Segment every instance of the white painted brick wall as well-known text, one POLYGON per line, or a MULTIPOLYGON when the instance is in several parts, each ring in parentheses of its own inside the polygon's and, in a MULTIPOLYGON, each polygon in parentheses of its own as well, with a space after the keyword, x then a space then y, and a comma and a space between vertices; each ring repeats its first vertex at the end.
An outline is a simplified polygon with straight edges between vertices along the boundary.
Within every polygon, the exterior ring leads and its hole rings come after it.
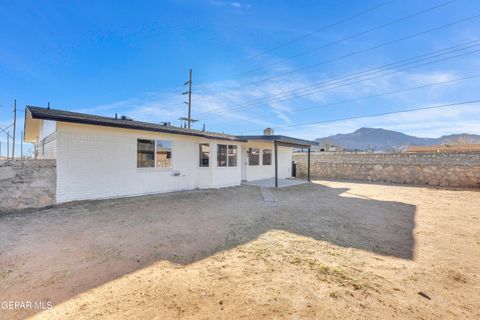
MULTIPOLYGON (((214 188, 240 185, 241 181, 242 146, 259 145, 258 143, 230 143, 223 141, 217 141, 196 137, 96 126, 73 124, 58 122, 56 127, 57 189, 56 198, 58 203, 76 200, 109 198, 205 188, 214 188), (156 139, 171 140, 173 144, 172 161, 172 169, 137 168, 137 139, 156 139), (217 167, 216 151, 219 144, 237 144, 238 155, 236 167, 217 167), (199 143, 210 143, 210 168, 199 168, 199 143), (175 176, 176 171, 179 175, 175 176)), ((264 143, 262 148, 272 149, 272 166, 247 167, 249 180, 253 180, 274 177, 273 143, 264 143)), ((279 178, 291 177, 291 170, 292 148, 279 147, 279 178)))
POLYGON ((211 144, 210 148, 211 152, 211 159, 210 165, 212 169, 211 173, 212 185, 216 187, 226 187, 240 185, 241 183, 241 165, 240 167, 241 159, 241 143, 218 142, 218 143, 211 144), (217 167, 217 144, 228 144, 237 146, 237 167, 217 167))
MULTIPOLYGON (((246 165, 246 175, 245 177, 247 181, 251 181, 263 179, 271 178, 275 176, 275 167, 274 142, 250 142, 244 145, 245 149, 243 153, 244 157, 244 161, 246 165), (246 149, 250 148, 260 148, 260 160, 258 166, 252 166, 248 164, 248 160, 246 150, 246 149), (271 165, 263 165, 263 149, 270 149, 272 152, 272 160, 271 165)), ((278 172, 279 178, 286 178, 291 177, 292 148, 278 146, 278 172)))
MULTIPOLYGON (((208 142, 213 143, 202 138, 104 127, 62 123, 58 123, 57 130, 57 203, 75 200, 107 198, 195 189, 198 185, 198 144, 208 142), (164 139, 173 141, 172 164, 173 169, 137 168, 136 150, 138 138, 147 139, 164 139), (174 172, 179 172, 180 176, 174 176, 174 172)), ((218 171, 222 170, 222 174, 216 174, 216 167, 211 167, 212 171, 211 187, 217 187, 240 184, 240 167, 224 169, 218 167, 218 171)), ((216 148, 211 148, 211 161, 216 160, 216 148)), ((204 182, 203 187, 207 187, 204 182)))
POLYGON ((290 178, 292 175, 291 171, 293 155, 293 149, 288 147, 279 147, 278 150, 278 172, 279 178, 290 178))

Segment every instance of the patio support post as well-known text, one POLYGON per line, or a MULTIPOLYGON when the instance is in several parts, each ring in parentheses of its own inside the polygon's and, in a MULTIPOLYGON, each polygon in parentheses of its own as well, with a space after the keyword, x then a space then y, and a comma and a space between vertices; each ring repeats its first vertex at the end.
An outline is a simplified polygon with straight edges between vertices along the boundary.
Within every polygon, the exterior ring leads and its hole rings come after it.
POLYGON ((277 142, 275 139, 274 144, 274 148, 275 166, 275 188, 278 188, 278 151, 277 142))
POLYGON ((310 170, 311 154, 311 149, 309 146, 308 150, 307 155, 308 153, 307 158, 307 177, 309 182, 311 181, 310 178, 310 170))

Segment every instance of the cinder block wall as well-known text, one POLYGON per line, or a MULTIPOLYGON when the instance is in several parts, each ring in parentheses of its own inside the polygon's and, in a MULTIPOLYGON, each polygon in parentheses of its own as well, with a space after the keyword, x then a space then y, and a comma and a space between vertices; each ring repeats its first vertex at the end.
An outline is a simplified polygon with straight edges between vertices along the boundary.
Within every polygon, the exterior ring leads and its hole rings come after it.
POLYGON ((42 207, 54 204, 55 200, 56 184, 56 160, 12 160, 6 161, 4 160, 0 162, 0 212, 16 209, 38 207, 42 207))
MULTIPOLYGON (((335 179, 369 181, 379 181, 395 183, 414 184, 449 187, 480 187, 480 152, 469 152, 465 153, 398 153, 376 154, 338 154, 316 153, 311 155, 311 177, 321 179, 335 179)), ((305 153, 296 153, 293 158, 297 163, 297 176, 306 177, 307 159, 305 153)))

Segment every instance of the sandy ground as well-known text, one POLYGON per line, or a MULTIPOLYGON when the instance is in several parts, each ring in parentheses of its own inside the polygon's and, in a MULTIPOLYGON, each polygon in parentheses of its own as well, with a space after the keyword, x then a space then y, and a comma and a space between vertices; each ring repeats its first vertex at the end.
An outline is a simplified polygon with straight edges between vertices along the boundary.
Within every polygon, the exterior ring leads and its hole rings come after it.
POLYGON ((197 191, 105 201, 76 203, 48 209, 0 215, 0 319, 97 319, 312 319, 335 318, 372 319, 378 318, 467 319, 480 318, 480 192, 473 190, 441 190, 431 188, 319 181, 314 184, 297 186, 272 191, 279 202, 264 202, 259 188, 246 186, 219 190, 197 191), (5 310, 5 301, 40 301, 53 303, 53 309, 42 312, 34 308, 5 310))

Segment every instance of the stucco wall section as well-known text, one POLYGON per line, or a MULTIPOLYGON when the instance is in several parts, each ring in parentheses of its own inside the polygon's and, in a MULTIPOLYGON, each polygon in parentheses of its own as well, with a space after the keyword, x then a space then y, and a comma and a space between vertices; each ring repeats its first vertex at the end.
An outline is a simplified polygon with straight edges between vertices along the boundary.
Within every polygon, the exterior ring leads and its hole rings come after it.
MULTIPOLYGON (((333 154, 317 153, 311 155, 311 178, 341 179, 367 181, 382 181, 386 182, 451 187, 480 187, 480 153, 476 152, 468 153, 426 153, 418 154, 410 153, 372 154, 333 154)), ((295 154, 294 159, 297 163, 297 175, 301 177, 306 176, 307 164, 306 154, 295 154)))
POLYGON ((56 165, 54 160, 11 160, 9 161, 0 161, 0 211, 26 208, 33 207, 42 207, 54 204, 55 200, 55 169, 56 165))

